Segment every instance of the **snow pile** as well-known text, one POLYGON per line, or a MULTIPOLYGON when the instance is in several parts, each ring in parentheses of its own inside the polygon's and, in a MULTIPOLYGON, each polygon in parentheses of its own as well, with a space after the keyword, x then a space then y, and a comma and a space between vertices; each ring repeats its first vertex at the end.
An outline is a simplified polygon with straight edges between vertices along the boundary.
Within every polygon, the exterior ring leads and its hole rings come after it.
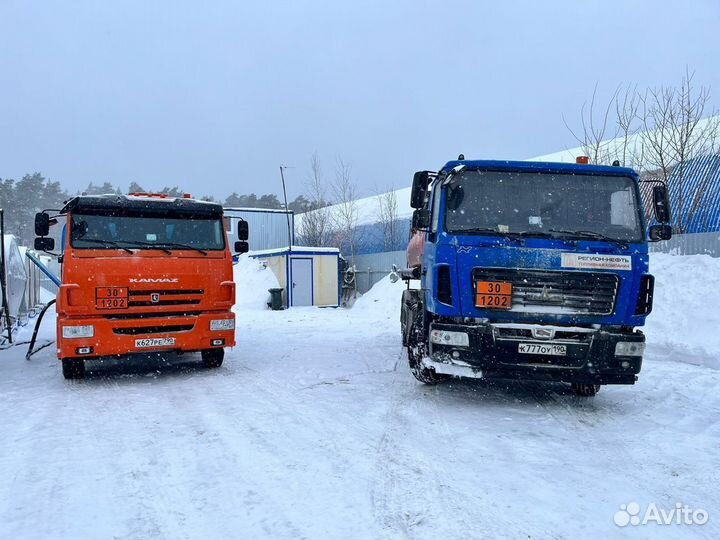
POLYGON ((233 267, 234 279, 236 286, 236 297, 235 310, 245 310, 266 309, 270 298, 268 291, 271 288, 279 287, 277 279, 271 269, 267 268, 257 260, 250 258, 246 255, 242 255, 233 267))
POLYGON ((645 329, 649 348, 662 349, 669 359, 682 359, 720 369, 720 311, 720 258, 713 258, 707 255, 691 255, 681 256, 657 253, 651 255, 650 268, 656 279, 653 311, 648 317, 645 329))
POLYGON ((388 275, 378 282, 366 293, 355 301, 352 309, 353 313, 373 314, 377 315, 381 314, 386 315, 390 318, 399 320, 399 316, 402 292, 406 287, 406 282, 402 280, 392 283, 388 275))

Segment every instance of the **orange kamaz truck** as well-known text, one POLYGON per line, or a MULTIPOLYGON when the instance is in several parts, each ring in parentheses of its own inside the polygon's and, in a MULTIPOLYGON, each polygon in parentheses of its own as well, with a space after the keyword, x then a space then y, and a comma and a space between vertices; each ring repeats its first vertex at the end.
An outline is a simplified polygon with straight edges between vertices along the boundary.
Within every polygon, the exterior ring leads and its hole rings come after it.
MULTIPOLYGON (((36 250, 54 251, 56 241, 48 236, 51 225, 62 225, 61 242, 61 283, 57 297, 57 351, 65 378, 82 378, 85 373, 85 360, 103 357, 128 357, 131 353, 150 352, 199 352, 206 367, 219 367, 223 361, 225 347, 235 346, 235 317, 231 309, 235 300, 235 286, 232 273, 232 255, 220 205, 186 197, 178 198, 155 194, 80 196, 70 199, 61 210, 40 212, 35 218, 36 250)), ((248 223, 241 221, 233 251, 240 254, 247 251, 248 223)))

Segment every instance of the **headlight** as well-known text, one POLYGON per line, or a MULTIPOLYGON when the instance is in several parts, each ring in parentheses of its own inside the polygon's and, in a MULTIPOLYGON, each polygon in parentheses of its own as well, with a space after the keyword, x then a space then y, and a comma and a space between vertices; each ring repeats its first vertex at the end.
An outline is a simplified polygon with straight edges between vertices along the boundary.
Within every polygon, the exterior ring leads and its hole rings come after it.
POLYGON ((432 343, 443 345, 465 347, 469 347, 469 337, 467 333, 462 332, 458 332, 438 330, 432 330, 430 334, 430 339, 432 343))
POLYGON ((222 319, 218 320, 210 320, 210 331, 218 331, 233 330, 235 327, 235 319, 222 319))
POLYGON ((615 356, 621 356, 642 357, 644 353, 645 347, 645 343, 639 342, 617 342, 615 349, 615 356))
POLYGON ((82 326, 63 326, 62 333, 63 338, 88 338, 94 336, 94 325, 84 325, 82 326))

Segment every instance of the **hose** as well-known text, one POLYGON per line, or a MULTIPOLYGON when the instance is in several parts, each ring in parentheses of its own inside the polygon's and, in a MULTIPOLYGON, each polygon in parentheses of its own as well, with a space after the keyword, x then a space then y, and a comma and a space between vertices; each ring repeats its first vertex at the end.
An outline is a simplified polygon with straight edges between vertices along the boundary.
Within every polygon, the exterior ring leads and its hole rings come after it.
POLYGON ((33 351, 40 325, 44 315, 50 306, 55 305, 56 300, 52 298, 45 306, 40 313, 35 326, 26 355, 26 360, 29 360, 32 355, 37 352, 43 348, 47 347, 50 343, 46 344, 41 347, 36 351, 33 351))

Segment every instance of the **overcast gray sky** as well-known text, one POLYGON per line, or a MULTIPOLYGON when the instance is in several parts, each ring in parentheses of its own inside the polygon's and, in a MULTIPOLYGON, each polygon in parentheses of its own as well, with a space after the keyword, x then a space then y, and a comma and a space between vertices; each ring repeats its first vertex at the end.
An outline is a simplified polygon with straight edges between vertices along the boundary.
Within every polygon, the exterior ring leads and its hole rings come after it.
POLYGON ((56 1, 0 0, 0 177, 18 177, 36 170, 74 190, 106 180, 126 188, 131 179, 150 189, 176 184, 197 195, 224 196, 231 192, 280 192, 278 164, 288 164, 289 196, 302 193, 312 152, 318 151, 327 176, 332 176, 336 155, 350 163, 362 195, 373 194, 377 188, 408 186, 414 170, 438 167, 462 151, 467 157, 522 159, 575 146, 560 117, 563 113, 573 121, 596 84, 606 96, 620 83, 636 82, 641 86, 678 83, 686 65, 696 71, 696 81, 713 87, 713 106, 720 103, 719 37, 720 1, 677 2, 650 0, 626 1, 387 1, 245 2, 123 1, 56 1))

